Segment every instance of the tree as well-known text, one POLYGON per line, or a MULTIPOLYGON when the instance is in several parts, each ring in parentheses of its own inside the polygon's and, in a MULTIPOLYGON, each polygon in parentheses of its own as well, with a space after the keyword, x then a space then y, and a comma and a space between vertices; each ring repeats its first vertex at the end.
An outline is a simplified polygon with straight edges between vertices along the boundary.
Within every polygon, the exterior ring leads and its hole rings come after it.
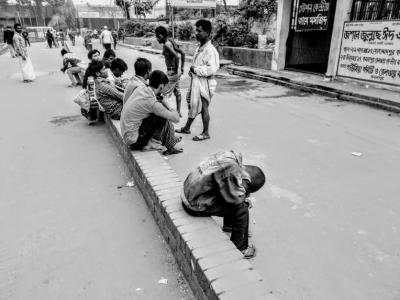
POLYGON ((158 0, 135 0, 132 2, 129 0, 115 0, 115 4, 123 9, 128 20, 130 19, 130 14, 129 10, 133 5, 135 13, 138 17, 142 16, 145 18, 148 13, 152 11, 153 7, 160 1, 158 0))
POLYGON ((244 19, 260 19, 266 16, 276 13, 277 9, 277 0, 243 0, 240 5, 239 8, 241 15, 244 19))

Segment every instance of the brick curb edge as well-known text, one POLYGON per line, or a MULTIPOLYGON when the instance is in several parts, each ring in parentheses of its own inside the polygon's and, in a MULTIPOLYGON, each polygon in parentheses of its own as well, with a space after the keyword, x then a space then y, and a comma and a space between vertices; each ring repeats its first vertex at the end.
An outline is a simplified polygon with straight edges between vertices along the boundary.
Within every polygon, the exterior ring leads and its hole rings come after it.
POLYGON ((119 121, 115 121, 106 116, 105 121, 118 148, 127 166, 155 219, 165 239, 168 243, 182 272, 188 281, 197 299, 206 300, 246 300, 255 299, 276 300, 270 289, 249 261, 245 259, 212 218, 195 218, 186 214, 182 207, 180 197, 182 189, 182 182, 162 156, 157 152, 131 152, 124 143, 119 128, 119 121))
POLYGON ((288 78, 263 74, 250 70, 241 69, 240 67, 232 66, 226 66, 227 71, 235 75, 257 80, 265 82, 269 82, 307 92, 335 98, 339 100, 362 104, 388 111, 398 113, 400 113, 400 103, 380 98, 358 94, 316 84, 311 84, 302 82, 294 81, 288 78))

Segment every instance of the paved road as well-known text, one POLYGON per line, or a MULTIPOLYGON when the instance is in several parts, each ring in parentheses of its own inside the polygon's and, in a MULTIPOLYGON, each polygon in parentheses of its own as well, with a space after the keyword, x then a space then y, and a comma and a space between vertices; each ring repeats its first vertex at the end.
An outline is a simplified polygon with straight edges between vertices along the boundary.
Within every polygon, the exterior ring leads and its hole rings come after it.
MULTIPOLYGON (((184 137, 185 153, 168 158, 169 162, 182 178, 203 158, 217 150, 234 149, 242 151, 247 163, 262 165, 268 176, 268 184, 263 190, 255 195, 257 200, 252 213, 254 239, 259 251, 253 263, 280 299, 292 300, 296 299, 353 300, 400 299, 400 186, 398 182, 400 175, 400 120, 398 116, 368 107, 347 103, 278 86, 229 75, 221 72, 218 89, 211 106, 211 140, 201 143, 192 142, 190 137, 184 137), (354 156, 352 152, 360 152, 363 156, 354 156)), ((120 48, 116 53, 131 65, 137 56, 145 56, 153 61, 153 69, 164 68, 161 55, 151 55, 120 48)), ((193 134, 201 133, 201 120, 196 120, 192 129, 193 134)), ((188 79, 184 76, 183 87, 187 87, 188 79)))
POLYGON ((48 49, 42 44, 34 44, 32 48, 32 59, 38 76, 37 81, 31 84, 23 84, 20 80, 18 63, 7 55, 0 56, 0 84, 2 112, 0 123, 0 299, 50 299, 105 299, 194 299, 141 196, 136 189, 123 186, 131 179, 104 125, 88 126, 71 98, 79 91, 68 87, 68 79, 59 72, 61 61, 59 49, 48 49), (168 284, 158 284, 161 278, 168 278, 168 284))

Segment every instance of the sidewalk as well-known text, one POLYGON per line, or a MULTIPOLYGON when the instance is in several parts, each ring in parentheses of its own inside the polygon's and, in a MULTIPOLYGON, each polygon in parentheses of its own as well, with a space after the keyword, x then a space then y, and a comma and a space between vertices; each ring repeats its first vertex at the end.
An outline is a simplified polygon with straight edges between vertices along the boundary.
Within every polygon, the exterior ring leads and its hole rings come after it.
MULTIPOLYGON (((321 76, 310 74, 291 71, 276 71, 260 69, 243 66, 237 66, 232 64, 231 60, 220 60, 221 67, 225 67, 230 72, 235 75, 267 82, 271 82, 280 85, 312 93, 318 94, 335 98, 339 100, 352 102, 367 105, 396 113, 400 113, 400 88, 393 87, 392 90, 379 87, 374 83, 361 83, 351 80, 340 79, 328 82, 321 76)), ((137 46, 125 44, 120 44, 121 46, 152 54, 161 54, 160 50, 153 49, 150 47, 137 46)), ((193 60, 193 56, 187 56, 186 60, 190 62, 193 60)))

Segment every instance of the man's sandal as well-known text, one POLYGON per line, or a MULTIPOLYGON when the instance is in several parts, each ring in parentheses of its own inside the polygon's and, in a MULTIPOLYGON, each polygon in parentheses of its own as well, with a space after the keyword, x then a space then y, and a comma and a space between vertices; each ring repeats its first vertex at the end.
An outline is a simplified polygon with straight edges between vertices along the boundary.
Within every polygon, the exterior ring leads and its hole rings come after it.
POLYGON ((209 135, 199 134, 201 135, 194 136, 192 140, 195 141, 203 141, 211 138, 210 137, 209 135))
POLYGON ((244 258, 249 259, 254 258, 256 255, 256 247, 253 245, 249 245, 247 248, 241 251, 244 257, 244 258))
POLYGON ((173 148, 168 149, 163 152, 162 154, 166 156, 168 155, 172 155, 182 153, 183 151, 183 149, 181 149, 173 147, 173 148))
POLYGON ((186 129, 183 127, 179 129, 175 129, 176 134, 177 133, 186 134, 190 134, 191 132, 191 131, 186 129))

